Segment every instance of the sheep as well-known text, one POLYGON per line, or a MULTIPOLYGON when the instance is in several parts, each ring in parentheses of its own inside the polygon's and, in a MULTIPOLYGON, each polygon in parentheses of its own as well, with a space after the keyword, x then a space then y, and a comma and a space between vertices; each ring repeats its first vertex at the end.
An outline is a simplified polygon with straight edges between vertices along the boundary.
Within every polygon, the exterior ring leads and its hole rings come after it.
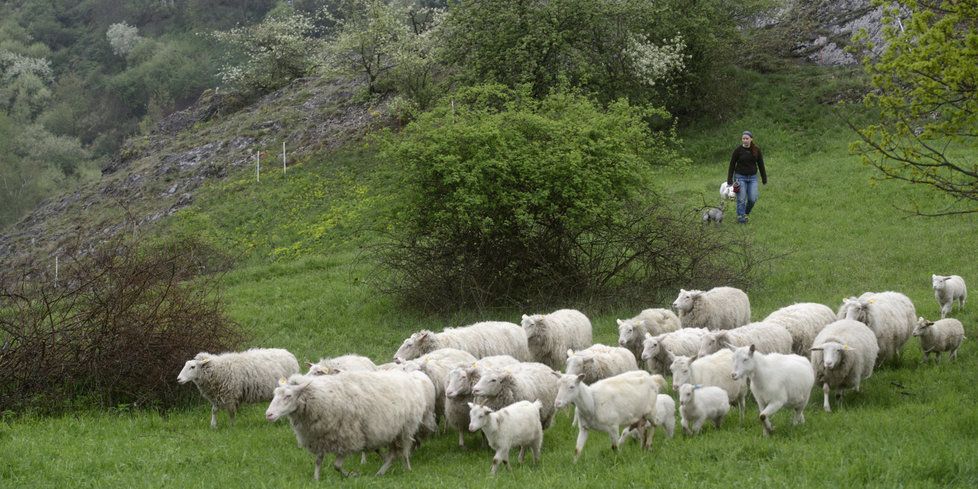
POLYGON ((525 331, 528 345, 533 361, 542 363, 555 370, 565 370, 565 352, 569 349, 583 349, 592 345, 592 326, 590 320, 579 311, 571 309, 563 309, 547 314, 523 315, 521 324, 525 331))
POLYGON ((319 480, 321 465, 326 453, 336 454, 333 467, 344 476, 352 475, 342 468, 345 458, 352 453, 388 448, 383 464, 376 475, 384 475, 398 454, 404 458, 406 469, 411 470, 410 455, 413 438, 428 417, 427 391, 418 388, 422 375, 393 370, 381 372, 354 371, 324 376, 293 375, 288 382, 281 381, 265 414, 267 420, 273 422, 284 416, 288 417, 299 444, 316 456, 314 480, 319 480))
POLYGON ((634 356, 628 349, 619 347, 612 347, 600 344, 596 344, 586 349, 578 351, 567 350, 566 373, 570 375, 585 374, 585 383, 590 384, 602 379, 610 377, 631 370, 637 370, 638 366, 634 356))
POLYGON ((589 386, 583 382, 584 375, 559 375, 559 388, 554 405, 558 410, 570 404, 575 405, 579 423, 579 432, 575 449, 574 462, 578 460, 590 430, 598 430, 606 432, 610 437, 613 450, 617 451, 620 438, 618 430, 621 425, 632 426, 638 429, 643 448, 651 449, 653 430, 647 430, 646 426, 655 424, 658 392, 666 383, 661 375, 654 375, 642 370, 634 370, 599 381, 589 386))
POLYGON ((677 390, 684 384, 689 384, 720 387, 727 395, 729 404, 739 406, 741 421, 743 420, 748 389, 745 379, 735 380, 731 378, 733 354, 732 350, 725 348, 711 354, 695 359, 685 356, 674 356, 670 368, 672 375, 673 390, 677 390))
POLYGON ((963 309, 967 298, 967 290, 966 285, 962 277, 955 275, 946 276, 932 275, 932 286, 941 311, 941 318, 944 319, 948 313, 952 311, 954 301, 958 300, 959 309, 963 309))
POLYGON ((198 353, 193 359, 186 362, 176 380, 181 384, 192 382, 196 385, 201 395, 212 404, 210 427, 217 429, 217 414, 220 408, 227 410, 233 426, 237 409, 241 404, 264 401, 272 399, 278 379, 299 373, 299 365, 294 355, 283 349, 250 349, 243 352, 231 352, 214 355, 206 352, 198 353))
POLYGON ((358 355, 343 355, 343 356, 332 358, 321 358, 316 364, 308 363, 309 369, 306 375, 330 375, 345 371, 376 371, 377 367, 372 360, 366 357, 358 355))
POLYGON ((445 388, 449 377, 449 373, 452 369, 475 363, 477 359, 467 351, 451 348, 443 348, 425 354, 414 360, 409 360, 404 364, 413 364, 419 370, 430 378, 435 387, 436 402, 435 407, 436 419, 441 419, 445 412, 445 388))
POLYGON ((879 352, 876 362, 877 366, 890 359, 899 359, 900 349, 910 338, 917 320, 916 312, 913 304, 907 296, 897 292, 888 291, 877 293, 868 291, 857 298, 853 297, 843 299, 843 303, 837 314, 837 319, 852 319, 863 323, 873 330, 879 344, 879 352))
POLYGON ((805 356, 809 355, 814 339, 823 328, 836 320, 836 313, 829 307, 823 304, 813 303, 797 303, 777 310, 768 315, 762 322, 778 324, 788 330, 792 338, 792 352, 799 355, 805 356))
POLYGON ((679 318, 671 310, 658 308, 652 308, 641 311, 639 315, 627 320, 617 319, 619 335, 619 346, 630 349, 637 361, 641 359, 644 338, 647 333, 654 336, 678 330, 681 326, 679 318))
POLYGON ((654 374, 664 374, 668 371, 668 367, 672 360, 669 358, 669 354, 691 356, 697 356, 702 338, 710 332, 705 328, 684 328, 676 331, 655 336, 646 335, 643 346, 641 357, 646 364, 649 371, 654 374))
POLYGON ((518 459, 522 464, 526 448, 530 447, 535 462, 539 464, 543 435, 541 416, 542 402, 538 400, 532 402, 524 400, 512 404, 496 411, 482 405, 468 403, 470 410, 469 416, 471 420, 469 430, 473 432, 482 429, 491 448, 496 450, 490 472, 494 476, 500 463, 504 464, 509 469, 509 453, 512 447, 516 446, 520 447, 518 459))
POLYGON ((920 317, 912 333, 914 337, 919 337, 923 354, 922 362, 928 361, 930 353, 934 353, 936 360, 940 361, 941 352, 949 352, 950 358, 956 360, 956 352, 965 338, 963 325, 959 320, 952 318, 946 318, 933 322, 920 317))
POLYGON ((842 319, 827 325, 814 340, 814 345, 811 349, 811 363, 816 373, 816 379, 822 383, 823 395, 823 407, 826 412, 832 412, 829 400, 830 389, 836 388, 836 401, 841 402, 843 391, 850 388, 858 392, 862 380, 867 379, 872 375, 879 349, 875 334, 862 322, 842 319))
POLYGON ((713 330, 720 330, 731 329, 750 323, 750 305, 748 297, 743 291, 732 287, 717 287, 708 291, 688 290, 681 289, 677 299, 673 302, 672 307, 678 314, 683 328, 705 328, 713 330))
POLYGON ((449 372, 445 388, 445 410, 446 426, 457 430, 459 447, 464 447, 464 434, 470 422, 469 415, 470 409, 467 404, 475 399, 471 390, 481 377, 481 369, 503 368, 519 364, 519 360, 507 355, 486 357, 477 360, 469 366, 454 368, 449 372))
POLYGON ((755 322, 730 330, 716 331, 703 336, 697 356, 702 357, 718 351, 728 345, 738 347, 754 344, 760 353, 792 353, 793 340, 791 334, 783 327, 777 324, 762 322, 755 322))
POLYGON ((721 426, 724 418, 729 410, 730 404, 727 393, 719 387, 685 383, 679 389, 681 424, 685 434, 690 435, 698 435, 706 419, 712 421, 718 430, 721 426))
POLYGON ((493 409, 498 409, 521 400, 539 400, 544 403, 540 413, 543 428, 547 429, 551 424, 555 410, 553 405, 558 389, 558 383, 551 368, 544 364, 531 362, 525 362, 501 369, 486 369, 481 372, 481 377, 472 389, 476 403, 484 405, 493 409))
MULTIPOLYGON (((662 426, 669 438, 673 438, 675 430, 675 421, 676 405, 672 397, 667 394, 658 394, 656 404, 656 410, 655 423, 651 425, 646 424, 646 429, 653 429, 657 426, 662 426)), ((624 430, 618 440, 619 446, 630 436, 639 439, 639 431, 635 425, 624 430)))
POLYGON ((760 409, 759 418, 763 425, 765 436, 769 436, 774 430, 769 418, 784 406, 796 409, 792 422, 796 425, 804 422, 804 410, 808 402, 815 379, 814 369, 808 358, 798 355, 773 353, 765 354, 757 351, 754 345, 736 348, 734 352, 732 379, 736 380, 747 378, 753 395, 760 409))
POLYGON ((527 345, 527 337, 522 327, 512 323, 496 321, 488 321, 457 328, 447 328, 440 333, 434 333, 428 330, 423 330, 413 334, 403 342, 394 356, 396 363, 417 358, 424 354, 443 348, 454 348, 468 352, 477 358, 496 355, 509 355, 521 361, 529 361, 531 357, 527 345))

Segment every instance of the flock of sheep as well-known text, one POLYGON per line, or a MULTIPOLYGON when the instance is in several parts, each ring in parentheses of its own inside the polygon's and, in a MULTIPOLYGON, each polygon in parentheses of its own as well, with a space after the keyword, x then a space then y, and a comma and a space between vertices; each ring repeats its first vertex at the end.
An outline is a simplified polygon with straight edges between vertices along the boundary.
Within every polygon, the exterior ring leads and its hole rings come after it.
POLYGON ((210 427, 216 427, 218 410, 228 410, 232 422, 240 404, 271 400, 265 415, 270 422, 287 416, 299 443, 316 456, 314 477, 317 481, 325 454, 335 454, 334 469, 347 476, 343 463, 348 455, 385 450, 379 474, 384 474, 399 456, 410 470, 410 453, 422 440, 438 432, 442 418, 447 428, 458 432, 458 445, 465 446, 465 433, 481 430, 494 454, 491 470, 494 475, 500 464, 508 466, 510 449, 518 446, 521 463, 528 447, 538 461, 544 433, 558 410, 572 405, 579 433, 575 448, 575 462, 592 430, 608 433, 614 450, 629 437, 635 437, 649 449, 656 426, 674 436, 676 401, 664 391, 668 373, 678 394, 681 428, 694 436, 708 420, 719 427, 732 405, 738 407, 743 420, 748 389, 757 403, 765 435, 772 433, 771 415, 784 407, 794 410, 793 424, 804 423, 804 411, 816 381, 822 385, 825 411, 830 411, 830 391, 835 390, 837 401, 846 389, 857 390, 878 365, 897 356, 911 336, 919 336, 925 361, 946 351, 953 359, 965 336, 961 321, 947 317, 955 301, 963 308, 968 292, 961 276, 932 276, 932 284, 943 318, 934 322, 917 317, 913 303, 899 292, 869 292, 845 299, 837 312, 816 303, 799 303, 779 309, 760 322, 751 322, 748 296, 738 288, 718 287, 707 291, 681 290, 671 309, 647 309, 629 320, 618 320, 619 346, 593 345, 591 320, 577 310, 565 309, 544 315, 523 316, 520 324, 492 321, 436 332, 421 330, 404 340, 391 363, 379 365, 359 354, 322 359, 302 375, 295 357, 284 349, 258 349, 214 355, 203 352, 187 362, 177 378, 180 383, 194 382, 203 396, 212 403, 210 427))

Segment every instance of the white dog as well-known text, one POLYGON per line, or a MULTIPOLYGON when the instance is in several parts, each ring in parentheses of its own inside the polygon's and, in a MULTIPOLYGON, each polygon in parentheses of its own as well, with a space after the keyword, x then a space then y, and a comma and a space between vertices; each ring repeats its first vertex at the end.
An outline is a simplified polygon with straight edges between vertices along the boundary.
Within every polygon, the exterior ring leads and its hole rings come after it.
POLYGON ((733 186, 726 183, 726 181, 722 181, 720 188, 720 193, 721 199, 730 199, 732 200, 736 198, 736 194, 733 189, 733 186))

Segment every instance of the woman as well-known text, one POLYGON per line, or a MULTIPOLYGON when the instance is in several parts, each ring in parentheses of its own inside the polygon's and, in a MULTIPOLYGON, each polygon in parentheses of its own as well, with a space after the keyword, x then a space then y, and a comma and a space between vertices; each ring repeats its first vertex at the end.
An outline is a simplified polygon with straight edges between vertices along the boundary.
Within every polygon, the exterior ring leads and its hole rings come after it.
POLYGON ((743 131, 741 143, 734 151, 728 169, 727 182, 728 186, 735 182, 739 187, 737 194, 737 222, 743 224, 748 222, 748 217, 759 196, 757 173, 760 172, 761 182, 766 185, 767 179, 763 158, 760 148, 753 143, 753 134, 749 131, 743 131))

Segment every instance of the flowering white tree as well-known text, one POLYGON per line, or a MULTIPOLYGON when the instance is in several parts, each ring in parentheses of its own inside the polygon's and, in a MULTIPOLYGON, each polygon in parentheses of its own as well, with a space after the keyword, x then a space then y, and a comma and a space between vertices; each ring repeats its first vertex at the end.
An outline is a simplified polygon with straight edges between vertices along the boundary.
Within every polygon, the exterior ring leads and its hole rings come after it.
POLYGON ((626 52, 632 61, 634 69, 640 80, 647 85, 654 86, 658 83, 668 81, 670 77, 683 71, 689 55, 685 54, 686 45, 682 36, 678 35, 664 45, 657 45, 651 42, 643 35, 633 35, 630 39, 630 44, 626 52))
POLYGON ((127 57, 142 39, 138 34, 138 28, 130 25, 124 22, 112 24, 107 30, 106 36, 114 54, 123 57, 127 57))
POLYGON ((50 63, 47 59, 29 57, 4 50, 0 50, 0 108, 16 119, 23 120, 32 120, 45 106, 51 96, 49 86, 53 79, 53 73, 50 63))

